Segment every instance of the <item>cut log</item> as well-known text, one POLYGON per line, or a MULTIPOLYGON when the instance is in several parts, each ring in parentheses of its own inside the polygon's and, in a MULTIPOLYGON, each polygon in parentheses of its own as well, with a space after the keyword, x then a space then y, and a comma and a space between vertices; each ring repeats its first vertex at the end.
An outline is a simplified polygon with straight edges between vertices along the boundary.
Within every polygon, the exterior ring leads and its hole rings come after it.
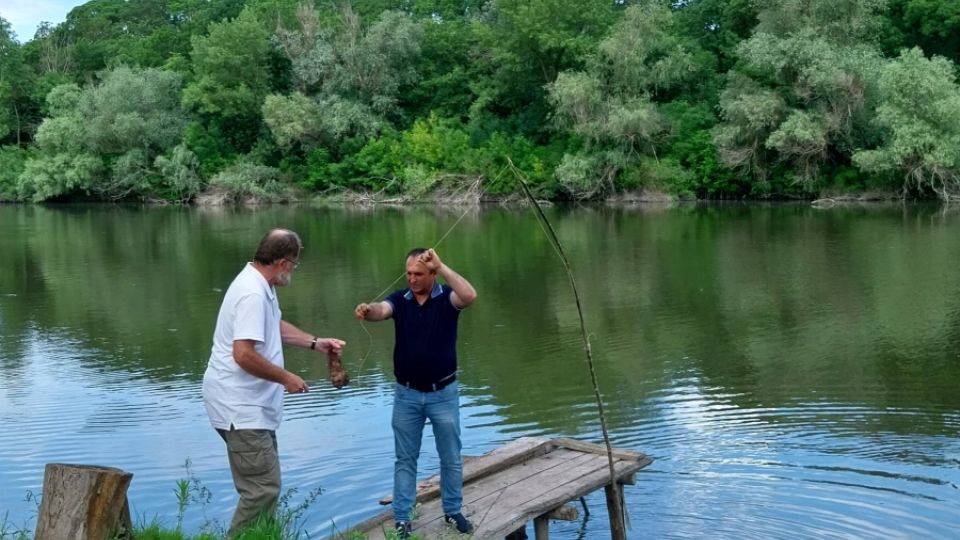
POLYGON ((126 492, 134 475, 116 468, 86 465, 47 464, 45 468, 42 496, 37 521, 35 540, 95 540, 132 539, 132 528, 126 492))

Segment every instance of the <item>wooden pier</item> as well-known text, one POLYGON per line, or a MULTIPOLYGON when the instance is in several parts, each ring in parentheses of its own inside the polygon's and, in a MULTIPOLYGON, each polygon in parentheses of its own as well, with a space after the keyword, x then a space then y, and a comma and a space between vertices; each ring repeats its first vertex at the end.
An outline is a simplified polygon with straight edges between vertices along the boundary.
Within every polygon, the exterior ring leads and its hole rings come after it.
MULTIPOLYGON (((570 439, 555 439, 523 437, 479 457, 464 457, 463 514, 474 524, 473 539, 522 538, 518 533, 533 519, 536 540, 546 540, 548 536, 548 523, 550 519, 578 520, 577 508, 567 504, 601 488, 606 488, 608 505, 612 499, 611 489, 622 490, 623 484, 633 484, 635 473, 654 461, 643 453, 614 449, 613 454, 617 483, 615 488, 610 486, 610 472, 606 447, 570 439)), ((433 476, 420 483, 417 492, 418 507, 413 522, 413 533, 424 540, 466 538, 444 522, 440 498, 439 477, 433 476)), ((370 540, 390 538, 394 525, 392 510, 388 510, 332 538, 356 538, 358 532, 370 540)), ((623 519, 620 509, 608 508, 612 519, 623 519)), ((391 499, 385 498, 380 504, 389 504, 391 499)))

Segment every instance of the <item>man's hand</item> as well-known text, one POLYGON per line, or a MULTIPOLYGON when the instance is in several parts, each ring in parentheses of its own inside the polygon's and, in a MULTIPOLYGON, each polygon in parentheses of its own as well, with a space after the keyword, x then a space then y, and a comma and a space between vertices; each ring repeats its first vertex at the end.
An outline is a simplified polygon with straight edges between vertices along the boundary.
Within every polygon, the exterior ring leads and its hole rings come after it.
POLYGON ((309 387, 302 378, 295 374, 288 371, 283 383, 285 390, 289 393, 303 393, 309 391, 309 387))
POLYGON ((384 320, 392 316, 392 305, 388 302, 380 302, 371 304, 363 303, 358 305, 355 309, 354 314, 357 319, 375 322, 384 320))
POLYGON ((346 345, 345 341, 334 338, 318 338, 316 344, 316 350, 325 353, 334 353, 338 355, 342 352, 342 348, 346 345))
POLYGON ((418 261, 426 266, 429 271, 436 272, 444 265, 434 249, 429 249, 418 256, 418 261))

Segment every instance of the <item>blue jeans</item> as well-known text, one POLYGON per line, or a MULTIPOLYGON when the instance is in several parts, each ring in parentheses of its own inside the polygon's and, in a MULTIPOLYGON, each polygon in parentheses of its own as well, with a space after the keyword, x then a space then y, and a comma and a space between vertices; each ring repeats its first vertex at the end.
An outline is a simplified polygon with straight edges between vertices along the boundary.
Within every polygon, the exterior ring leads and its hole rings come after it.
POLYGON ((396 383, 392 422, 395 441, 395 458, 393 508, 396 521, 409 521, 416 496, 417 462, 421 446, 423 428, 427 419, 431 422, 441 466, 441 494, 443 510, 447 514, 460 513, 462 502, 462 473, 458 383, 454 381, 440 391, 423 393, 396 383))

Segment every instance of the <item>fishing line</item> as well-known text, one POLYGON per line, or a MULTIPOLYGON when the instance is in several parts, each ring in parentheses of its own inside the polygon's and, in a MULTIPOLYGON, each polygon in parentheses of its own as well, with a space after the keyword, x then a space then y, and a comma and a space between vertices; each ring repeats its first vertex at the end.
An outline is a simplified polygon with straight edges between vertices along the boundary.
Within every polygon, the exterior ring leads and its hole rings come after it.
MULTIPOLYGON (((357 368, 358 376, 360 371, 372 352, 373 346, 373 338, 372 334, 366 327, 363 320, 359 320, 360 326, 368 337, 368 344, 367 351, 361 360, 357 368)), ((468 206, 460 216, 453 224, 430 249, 436 249, 452 232, 473 208, 468 206)), ((372 304, 379 298, 391 290, 395 284, 406 276, 405 271, 396 278, 383 290, 371 299, 367 304, 372 304)), ((467 188, 468 191, 477 189, 482 179, 478 179, 467 188)), ((494 179, 495 182, 506 170, 506 165, 494 179)))
POLYGON ((544 231, 562 262, 567 274, 575 299, 579 319, 582 338, 589 368, 594 395, 598 410, 602 433, 607 452, 609 470, 610 474, 610 487, 616 507, 623 507, 616 479, 612 447, 610 442, 603 405, 602 397, 599 389, 589 336, 584 319, 580 297, 572 270, 561 244, 551 223, 547 218, 538 202, 531 192, 523 176, 508 157, 508 164, 521 186, 524 193, 531 203, 544 231))
MULTIPOLYGON (((612 501, 614 505, 623 509, 623 502, 616 481, 613 453, 606 421, 602 397, 599 388, 590 340, 583 314, 581 300, 573 272, 555 230, 538 202, 531 192, 526 181, 511 159, 507 158, 507 164, 495 177, 494 182, 509 168, 518 180, 524 194, 531 204, 538 218, 538 223, 564 267, 574 295, 587 362, 589 368, 594 396, 598 410, 602 433, 607 453, 612 501)), ((358 373, 373 351, 373 337, 361 319, 360 325, 369 338, 368 349, 357 368, 358 373)), ((440 238, 431 249, 436 249, 459 224, 472 208, 467 208, 448 230, 440 238)), ((373 303, 381 296, 387 292, 407 274, 403 272, 369 302, 373 303)), ((482 181, 479 179, 467 189, 474 189, 482 181)), ((485 513, 479 522, 482 523, 487 517, 485 513)), ((623 511, 621 515, 627 515, 623 511)))

